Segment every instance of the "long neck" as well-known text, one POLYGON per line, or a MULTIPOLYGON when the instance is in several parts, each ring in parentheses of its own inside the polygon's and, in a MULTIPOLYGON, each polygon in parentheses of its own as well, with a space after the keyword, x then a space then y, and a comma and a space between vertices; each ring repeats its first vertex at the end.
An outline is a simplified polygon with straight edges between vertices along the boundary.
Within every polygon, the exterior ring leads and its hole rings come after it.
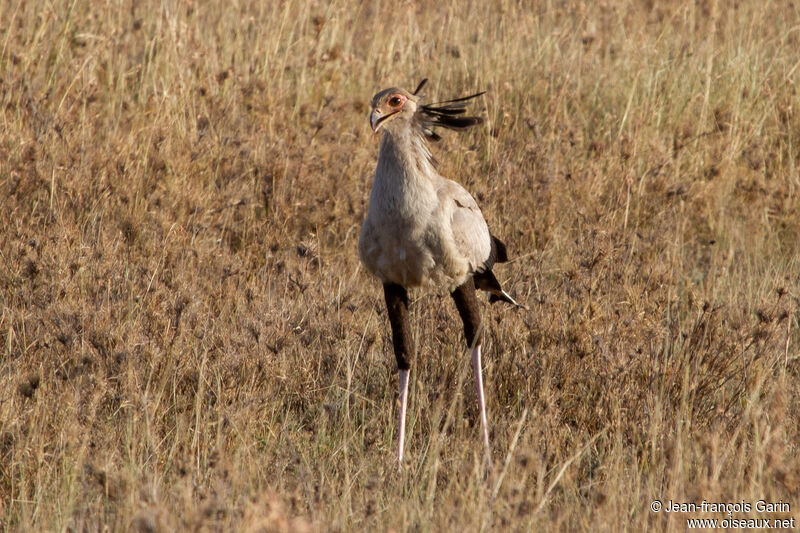
POLYGON ((413 130, 411 125, 400 124, 396 125, 392 124, 393 128, 386 130, 383 136, 370 201, 370 209, 391 216, 397 216, 402 219, 415 218, 421 213, 433 211, 437 203, 436 182, 437 174, 430 160, 431 156, 422 134, 413 130))
POLYGON ((431 187, 437 174, 431 161, 431 155, 422 133, 415 130, 412 124, 392 124, 393 128, 387 128, 382 139, 375 177, 375 186, 385 189, 397 190, 401 192, 410 188, 431 187))

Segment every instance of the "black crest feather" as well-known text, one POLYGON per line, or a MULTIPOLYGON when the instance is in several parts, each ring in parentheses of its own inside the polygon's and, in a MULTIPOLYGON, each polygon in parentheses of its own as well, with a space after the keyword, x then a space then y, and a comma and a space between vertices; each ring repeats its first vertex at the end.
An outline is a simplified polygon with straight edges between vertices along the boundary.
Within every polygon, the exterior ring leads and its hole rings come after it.
MULTIPOLYGON (((484 94, 485 90, 468 96, 421 105, 418 112, 423 120, 425 136, 435 141, 441 138, 430 128, 438 126, 455 130, 461 130, 483 123, 483 118, 476 116, 463 116, 470 101, 484 94)), ((429 80, 425 78, 420 83, 414 93, 416 95, 429 80)))

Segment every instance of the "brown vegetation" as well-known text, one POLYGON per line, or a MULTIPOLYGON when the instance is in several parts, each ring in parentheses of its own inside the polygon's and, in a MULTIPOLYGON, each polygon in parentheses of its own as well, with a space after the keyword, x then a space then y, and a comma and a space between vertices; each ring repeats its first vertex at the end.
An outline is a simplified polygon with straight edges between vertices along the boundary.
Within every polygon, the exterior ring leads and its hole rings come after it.
POLYGON ((800 520, 800 361, 800 185, 799 14, 794 3, 658 2, 494 2, 154 2, 13 2, 0 9, 0 526, 9 530, 434 530, 684 530, 686 515, 650 512, 651 500, 787 500, 800 520), (394 468, 396 373, 380 286, 359 267, 356 245, 378 149, 367 123, 367 103, 374 92, 392 84, 412 88, 427 75, 431 99, 484 90, 486 127, 465 135, 448 133, 434 152, 441 172, 467 186, 515 260, 496 271, 509 292, 530 306, 527 312, 486 306, 485 372, 495 470, 484 475, 469 361, 450 299, 418 292, 413 318, 419 353, 409 404, 408 467, 400 474, 394 468))

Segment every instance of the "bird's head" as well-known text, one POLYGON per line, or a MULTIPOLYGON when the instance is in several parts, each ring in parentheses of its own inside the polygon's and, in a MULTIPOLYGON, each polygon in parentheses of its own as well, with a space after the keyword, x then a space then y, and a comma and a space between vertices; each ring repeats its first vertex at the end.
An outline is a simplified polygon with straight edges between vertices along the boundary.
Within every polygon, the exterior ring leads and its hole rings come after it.
POLYGON ((390 123, 398 120, 405 121, 410 121, 417 110, 417 96, 401 88, 393 87, 381 91, 374 96, 371 103, 370 124, 374 132, 378 132, 381 127, 388 127, 390 123))
POLYGON ((383 126, 389 131, 403 124, 407 126, 415 124, 424 137, 435 141, 441 138, 431 129, 436 126, 454 130, 462 130, 484 122, 480 116, 465 116, 466 107, 470 101, 484 94, 480 92, 467 96, 438 102, 431 104, 423 104, 421 90, 426 84, 429 79, 425 78, 419 84, 413 93, 394 87, 381 91, 374 96, 371 103, 370 124, 375 133, 383 126))

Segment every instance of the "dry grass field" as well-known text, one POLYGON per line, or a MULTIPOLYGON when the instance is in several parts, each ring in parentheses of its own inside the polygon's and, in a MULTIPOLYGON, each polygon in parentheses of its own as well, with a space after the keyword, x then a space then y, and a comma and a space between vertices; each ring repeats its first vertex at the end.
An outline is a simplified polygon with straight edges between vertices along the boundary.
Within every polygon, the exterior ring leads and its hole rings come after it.
POLYGON ((687 518, 725 514, 651 512, 650 501, 789 502, 790 513, 732 513, 737 518, 800 518, 800 4, 782 1, 428 2, 119 0, 115 2, 7 0, 0 8, 0 527, 4 531, 684 531, 687 518), (485 472, 470 364, 457 314, 448 296, 414 291, 412 317, 419 352, 411 383, 406 467, 395 469, 397 374, 381 287, 360 265, 356 249, 379 145, 367 122, 370 96, 391 84, 412 89, 425 76, 431 101, 487 90, 475 106, 487 124, 463 134, 448 131, 433 149, 441 173, 463 183, 477 199, 494 233, 505 241, 514 260, 494 270, 510 293, 530 306, 526 312, 485 304, 485 371, 494 469, 485 472))

